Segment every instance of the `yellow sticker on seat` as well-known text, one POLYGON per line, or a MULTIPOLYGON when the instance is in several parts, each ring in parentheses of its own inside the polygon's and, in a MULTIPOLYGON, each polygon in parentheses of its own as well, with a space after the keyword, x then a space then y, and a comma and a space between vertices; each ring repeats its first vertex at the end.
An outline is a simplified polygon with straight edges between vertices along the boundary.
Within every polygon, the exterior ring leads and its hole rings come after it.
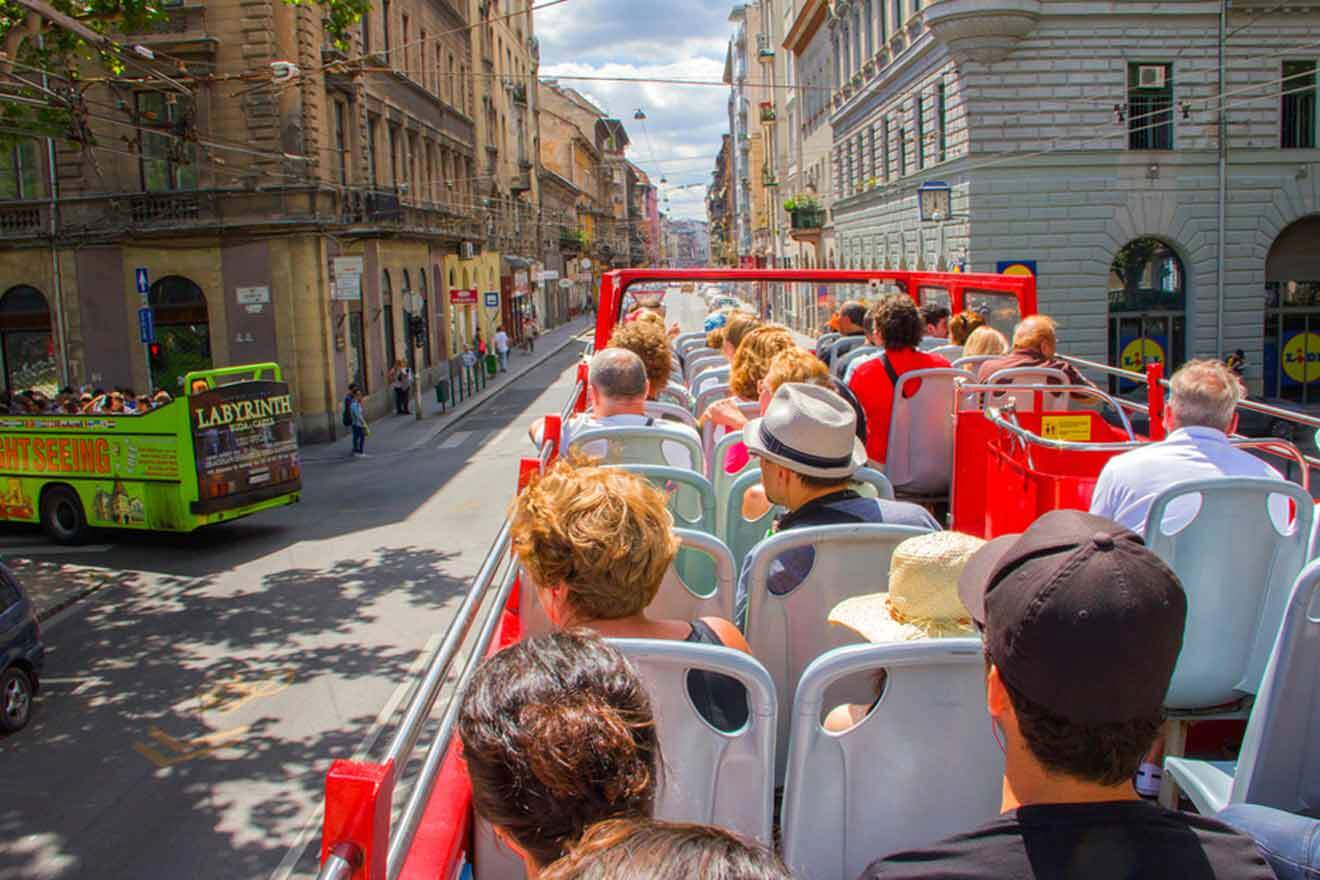
POLYGON ((1047 415, 1042 417, 1042 429, 1041 436, 1047 439, 1074 442, 1089 442, 1091 438, 1091 418, 1087 415, 1047 415))

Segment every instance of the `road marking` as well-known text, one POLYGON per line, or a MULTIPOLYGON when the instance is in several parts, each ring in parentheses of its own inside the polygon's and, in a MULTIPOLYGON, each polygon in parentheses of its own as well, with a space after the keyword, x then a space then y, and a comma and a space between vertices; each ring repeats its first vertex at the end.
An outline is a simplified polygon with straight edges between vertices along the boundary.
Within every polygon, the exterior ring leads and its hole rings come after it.
MULTIPOLYGON (((367 734, 349 759, 353 761, 362 761, 373 747, 407 695, 419 681, 422 670, 444 636, 443 632, 435 634, 426 644, 406 672, 402 682, 395 690, 380 711, 367 734)), ((315 829, 319 829, 324 810, 324 800, 323 795, 299 832, 293 844, 268 880, 288 880, 307 847, 309 834, 315 829)))
POLYGON ((450 449, 455 448, 461 445, 472 435, 473 431, 456 431, 440 444, 439 448, 446 449, 450 449))
POLYGON ((52 685, 74 685, 67 693, 72 696, 78 695, 93 685, 105 685, 105 680, 97 676, 81 677, 55 677, 43 676, 40 681, 43 692, 52 685))
POLYGON ((193 712, 200 714, 213 711, 219 714, 226 714, 236 710, 254 699, 273 696, 288 688, 294 680, 294 671, 290 669, 277 671, 266 678, 254 680, 246 680, 238 676, 228 678, 173 706, 173 710, 182 714, 193 712))
POLYGON ((32 544, 30 545, 16 545, 10 546, 0 545, 0 556, 13 556, 26 557, 48 555, 68 555, 101 553, 111 550, 113 545, 107 544, 68 546, 45 544, 32 544))
POLYGON ((163 754, 152 746, 142 742, 134 743, 134 749, 160 769, 208 755, 234 744, 251 730, 251 725, 244 725, 239 727, 198 737, 188 741, 180 740, 155 727, 150 729, 150 736, 174 754, 163 754))

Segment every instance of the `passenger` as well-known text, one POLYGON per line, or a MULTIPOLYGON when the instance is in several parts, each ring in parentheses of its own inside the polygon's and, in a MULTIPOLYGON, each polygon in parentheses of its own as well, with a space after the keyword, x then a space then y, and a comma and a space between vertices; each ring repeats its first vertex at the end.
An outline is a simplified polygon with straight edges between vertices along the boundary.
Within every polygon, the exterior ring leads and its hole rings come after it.
POLYGON ((81 413, 91 412, 95 401, 94 397, 90 392, 84 391, 79 395, 78 402, 79 407, 77 411, 81 413))
POLYGON ((961 346, 965 346, 970 335, 985 324, 985 318, 978 312, 964 310, 951 318, 948 325, 949 333, 949 343, 961 346))
POLYGON ((1069 384, 1090 386, 1092 384, 1069 363, 1056 356, 1057 346, 1056 321, 1044 315, 1034 315, 1024 319, 1015 327, 1012 350, 1008 355, 980 364, 977 376, 978 382, 985 383, 996 372, 1007 369, 1034 367, 1040 367, 1060 370, 1066 374, 1069 384))
POLYGON ((638 355, 644 364, 648 385, 647 400, 656 400, 659 393, 667 386, 673 367, 673 356, 662 326, 647 321, 639 321, 634 323, 617 326, 611 336, 608 347, 628 350, 638 355))
MULTIPOLYGON (((560 453, 567 451, 573 435, 591 428, 645 426, 683 436, 699 444, 700 440, 695 431, 686 425, 656 419, 645 414, 648 386, 645 365, 634 352, 616 348, 606 348, 596 353, 591 360, 588 377, 588 414, 578 416, 564 424, 560 453)), ((701 461, 693 461, 690 450, 677 441, 662 444, 663 453, 668 465, 701 471, 701 461)), ((534 422, 528 432, 532 441, 539 449, 544 431, 544 417, 534 422)), ((586 449, 588 455, 598 455, 595 449, 586 449)))
MULTIPOLYGON (((917 350, 923 330, 922 318, 916 306, 908 296, 901 294, 883 296, 872 307, 867 319, 883 342, 883 355, 865 364, 855 372, 849 386, 865 410, 868 424, 867 454, 872 461, 883 463, 886 458, 894 389, 902 374, 913 370, 950 367, 949 361, 941 356, 917 350)), ((908 385, 908 397, 918 392, 920 386, 918 382, 908 385)))
MULTIPOLYGON (((895 547, 891 560, 886 591, 852 597, 836 605, 829 615, 829 622, 852 631, 869 643, 884 644, 942 638, 975 637, 976 633, 959 597, 958 581, 967 562, 987 542, 973 536, 954 531, 941 531, 909 538, 895 547)), ((883 669, 878 673, 875 700, 868 704, 843 704, 831 711, 824 722, 825 729, 834 732, 846 731, 861 721, 881 697, 885 678, 883 669)))
MULTIPOLYGON (((844 337, 860 337, 866 335, 867 308, 860 302, 855 300, 849 300, 842 304, 837 315, 837 331, 844 337)), ((833 344, 830 349, 822 351, 818 349, 817 354, 827 365, 831 365, 832 352, 833 344)))
POLYGON ((950 344, 949 335, 950 309, 946 306, 934 303, 923 305, 920 309, 921 315, 925 325, 925 334, 919 346, 920 350, 928 350, 950 344))
POLYGON ((732 365, 737 351, 745 337, 761 325, 759 319, 754 316, 741 312, 736 312, 729 317, 725 326, 725 334, 721 349, 727 361, 732 365))
POLYGON ((769 848, 715 826, 648 820, 617 819, 603 822, 589 829, 567 855, 540 874, 540 880, 791 880, 791 874, 769 848))
MULTIPOLYGON (((728 431, 742 430, 749 418, 741 409, 741 405, 758 401, 761 381, 765 376, 774 357, 780 353, 797 347, 790 332, 780 325, 762 325, 747 335, 739 346, 731 367, 730 385, 733 395, 712 403, 700 416, 702 425, 708 421, 728 431)), ((746 450, 739 445, 730 450, 724 463, 727 473, 738 473, 746 463, 746 450)))
POLYGON ((962 356, 965 357, 985 355, 1002 355, 1009 351, 1009 342, 1002 333, 996 329, 987 325, 976 329, 969 336, 964 346, 962 356))
POLYGON ((637 673, 618 650, 594 634, 578 631, 542 635, 507 647, 483 662, 463 699, 458 725, 463 757, 471 781, 473 810, 493 825, 495 834, 523 859, 530 877, 565 854, 587 828, 605 819, 649 817, 653 811, 660 769, 660 746, 648 694, 637 673))
POLYGON ((706 347, 710 348, 716 351, 722 351, 725 333, 724 327, 722 325, 707 332, 706 337, 706 347))
POLYGON ((158 390, 153 397, 153 406, 155 409, 168 404, 173 401, 171 395, 166 390, 158 390))
MULTIPOLYGON (((1228 436, 1237 429, 1237 405, 1243 396, 1240 382, 1229 367, 1216 360, 1192 360, 1176 371, 1170 381, 1171 391, 1162 422, 1168 432, 1166 438, 1112 458, 1103 467, 1092 496, 1090 512, 1111 519, 1141 534, 1145 532, 1147 518, 1154 498, 1168 488, 1188 481, 1224 477, 1255 477, 1283 481, 1282 475, 1260 459, 1231 445, 1228 436)), ((1194 496, 1177 501, 1166 513, 1162 527, 1170 534, 1182 529, 1195 515, 1200 505, 1194 496)), ((1269 502, 1275 523, 1286 526, 1290 518, 1288 499, 1274 495, 1269 502)))
POLYGON ((1001 816, 978 828, 919 849, 890 855, 869 865, 862 880, 878 878, 1152 878, 1266 880, 1274 876, 1250 840, 1212 818, 1167 810, 1141 800, 1132 787, 1132 774, 1162 725, 1164 699, 1182 642, 1187 600, 1175 574, 1133 533, 1107 520, 1080 511, 1058 510, 1044 514, 1023 534, 998 537, 976 553, 963 572, 959 593, 985 639, 987 707, 1006 755, 1001 816))
MULTIPOLYGON (((788 510, 772 525, 769 535, 794 528, 838 524, 887 523, 939 530, 939 525, 925 509, 911 503, 863 497, 850 486, 855 472, 866 464, 866 451, 855 432, 856 417, 846 401, 830 390, 813 385, 789 383, 778 388, 763 417, 749 423, 742 434, 750 453, 760 459, 762 478, 767 500, 788 510)), ((810 546, 786 552, 770 563, 766 584, 771 592, 783 596, 797 587, 809 573, 815 558, 810 546)), ((746 626, 751 553, 744 560, 735 597, 735 621, 746 626)))
MULTIPOLYGON (((743 635, 729 621, 710 616, 691 621, 653 619, 646 613, 679 549, 665 492, 636 475, 615 467, 575 466, 562 459, 514 500, 511 517, 512 547, 550 622, 558 629, 585 627, 609 638, 640 638, 722 645, 751 653, 743 635)), ((690 675, 689 693, 699 712, 720 730, 740 730, 749 716, 744 688, 724 675, 690 675)))

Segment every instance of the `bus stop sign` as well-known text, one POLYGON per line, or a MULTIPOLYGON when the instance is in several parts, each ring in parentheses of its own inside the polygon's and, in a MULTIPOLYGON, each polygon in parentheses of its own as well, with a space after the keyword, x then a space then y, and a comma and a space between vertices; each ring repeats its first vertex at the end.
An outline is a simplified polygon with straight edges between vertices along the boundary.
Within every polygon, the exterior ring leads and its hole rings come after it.
POLYGON ((150 344, 155 342, 154 322, 151 308, 140 308, 138 312, 140 336, 140 341, 144 344, 150 344))

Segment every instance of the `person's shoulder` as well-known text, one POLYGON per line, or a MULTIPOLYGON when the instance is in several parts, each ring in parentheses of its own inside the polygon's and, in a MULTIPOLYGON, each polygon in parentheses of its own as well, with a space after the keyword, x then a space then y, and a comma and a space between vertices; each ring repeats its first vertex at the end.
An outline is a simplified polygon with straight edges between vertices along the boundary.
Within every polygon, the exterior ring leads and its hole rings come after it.
POLYGON ((1004 880, 1034 876, 1019 824, 1012 817, 1001 817, 972 830, 956 834, 924 848, 897 852, 880 858, 868 865, 858 880, 887 880, 939 878, 943 880, 1004 880))
POLYGON ((877 521, 895 525, 909 525, 925 528, 940 529, 939 524, 925 508, 912 502, 884 499, 872 499, 878 514, 877 521))
MULTIPOLYGON (((1189 863, 1205 867, 1203 876, 1217 878, 1241 878, 1245 880, 1266 880, 1275 876, 1252 838, 1213 817, 1159 808, 1159 823, 1176 843, 1179 839, 1192 848, 1189 863), (1186 836, 1189 831, 1194 837, 1194 845, 1186 836)), ((1174 853, 1172 847, 1162 847, 1171 857, 1174 853)))

